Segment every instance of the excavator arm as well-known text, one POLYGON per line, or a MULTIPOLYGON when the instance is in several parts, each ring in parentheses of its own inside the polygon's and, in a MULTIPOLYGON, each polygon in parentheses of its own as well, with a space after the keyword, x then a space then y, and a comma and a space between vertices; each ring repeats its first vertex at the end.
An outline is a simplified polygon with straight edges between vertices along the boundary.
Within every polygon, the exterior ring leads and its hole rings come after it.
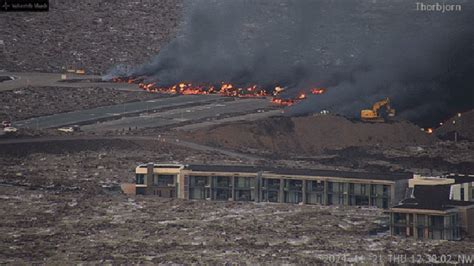
POLYGON ((389 98, 386 98, 377 102, 373 105, 372 110, 377 113, 378 113, 379 109, 383 106, 387 106, 387 110, 388 109, 390 108, 389 103, 390 103, 389 98))

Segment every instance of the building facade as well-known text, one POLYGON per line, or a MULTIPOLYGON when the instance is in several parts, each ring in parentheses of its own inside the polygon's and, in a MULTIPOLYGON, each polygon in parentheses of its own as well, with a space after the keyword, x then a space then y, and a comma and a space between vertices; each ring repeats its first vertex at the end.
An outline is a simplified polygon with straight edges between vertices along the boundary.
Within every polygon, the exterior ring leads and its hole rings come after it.
POLYGON ((164 197, 175 197, 183 199, 218 200, 270 202, 301 204, 340 205, 359 206, 372 206, 382 208, 388 208, 402 200, 412 174, 408 173, 374 173, 316 170, 290 169, 272 168, 245 166, 188 165, 175 164, 146 164, 137 166, 135 188, 132 194, 153 195, 164 197))
POLYGON ((413 237, 417 239, 435 239, 458 240, 461 238, 461 229, 458 212, 456 208, 451 208, 444 210, 423 210, 407 208, 391 208, 391 234, 393 235, 407 237, 413 237))
POLYGON ((444 184, 442 185, 415 185, 413 189, 413 193, 409 198, 405 199, 399 204, 390 208, 390 230, 392 235, 407 237, 412 237, 418 239, 459 240, 465 235, 474 236, 474 203, 466 201, 450 200, 451 184, 444 184))

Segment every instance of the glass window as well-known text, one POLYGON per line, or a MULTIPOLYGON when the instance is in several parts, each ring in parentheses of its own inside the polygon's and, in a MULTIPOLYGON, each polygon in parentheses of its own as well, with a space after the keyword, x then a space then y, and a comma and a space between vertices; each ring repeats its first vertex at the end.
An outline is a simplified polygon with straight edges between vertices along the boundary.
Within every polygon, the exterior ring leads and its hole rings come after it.
POLYGON ((417 234, 417 236, 419 239, 423 239, 424 237, 424 232, 423 227, 418 227, 417 234))
POLYGON ((372 192, 370 193, 373 197, 374 196, 377 194, 376 191, 377 185, 372 184, 370 185, 371 191, 372 192))
POLYGON ((339 190, 340 193, 344 192, 344 183, 340 183, 338 184, 339 190))
POLYGON ((166 186, 173 185, 174 183, 174 175, 154 175, 154 184, 158 186, 166 186))
POLYGON ((427 225, 426 222, 426 215, 422 214, 418 214, 418 216, 416 218, 416 223, 417 225, 421 225, 423 226, 427 225))
POLYGON ((145 175, 143 174, 136 174, 136 184, 144 184, 145 175))
POLYGON ((389 202, 387 198, 383 198, 382 201, 382 208, 387 209, 389 206, 389 202))
POLYGON ((290 190, 301 190, 302 186, 302 181, 300 180, 285 180, 285 187, 290 190))
POLYGON ((370 199, 370 206, 377 206, 376 202, 376 198, 372 197, 370 199))
POLYGON ((322 194, 317 193, 319 194, 316 195, 317 201, 317 203, 322 204, 322 194))
POLYGON ((351 183, 349 185, 349 194, 353 195, 354 193, 354 185, 355 184, 351 183))
POLYGON ((206 176, 190 176, 190 186, 195 187, 203 187, 207 185, 208 185, 208 177, 206 176))
POLYGON ((266 188, 269 189, 279 189, 280 187, 280 180, 278 179, 264 179, 264 183, 266 188))
POLYGON ((332 198, 332 194, 327 194, 327 205, 332 205, 333 203, 332 198))
POLYGON ((431 216, 430 219, 430 226, 434 228, 439 229, 444 227, 444 217, 442 216, 431 216))
POLYGON ((368 196, 364 196, 358 195, 356 196, 355 197, 355 205, 360 206, 365 206, 369 205, 369 198, 368 196))
POLYGON ((359 184, 354 184, 355 195, 360 195, 361 187, 361 185, 359 184))
POLYGON ((333 192, 333 182, 327 182, 328 188, 328 192, 333 192))
POLYGON ((251 190, 236 190, 235 200, 240 201, 249 201, 253 200, 253 196, 251 192, 251 190))
POLYGON ((279 192, 275 191, 264 191, 263 193, 263 197, 264 201, 274 202, 278 202, 279 200, 279 192))
POLYGON ((339 194, 338 200, 338 204, 343 205, 344 203, 344 195, 343 194, 339 194))
POLYGON ((285 202, 288 203, 300 203, 302 200, 302 194, 301 192, 289 191, 290 192, 285 192, 285 202))
POLYGON ((320 192, 324 191, 324 182, 322 181, 308 181, 308 185, 307 188, 309 192, 316 192, 316 191, 320 192))
POLYGON ((383 196, 388 197, 389 195, 389 186, 387 185, 383 185, 383 196))
POLYGON ((397 224, 405 224, 406 222, 406 214, 402 213, 394 213, 393 218, 394 216, 394 223, 397 224))
POLYGON ((254 184, 254 178, 250 177, 235 177, 235 180, 236 188, 251 188, 254 184))
POLYGON ((230 177, 222 176, 218 176, 214 177, 214 186, 217 187, 229 187, 230 183, 230 177))

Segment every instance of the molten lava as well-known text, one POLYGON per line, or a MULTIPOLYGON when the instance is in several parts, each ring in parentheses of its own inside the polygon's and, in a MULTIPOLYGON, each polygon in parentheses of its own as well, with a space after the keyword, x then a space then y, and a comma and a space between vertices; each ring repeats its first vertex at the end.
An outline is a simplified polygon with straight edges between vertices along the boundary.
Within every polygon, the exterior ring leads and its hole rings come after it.
MULTIPOLYGON (((142 89, 149 92, 170 94, 193 95, 197 95, 218 94, 223 96, 238 97, 262 97, 273 96, 272 103, 284 106, 290 106, 299 102, 307 98, 306 93, 301 91, 295 98, 282 98, 276 97, 286 89, 282 87, 277 86, 272 89, 266 89, 257 85, 243 86, 237 86, 234 84, 223 82, 219 85, 195 84, 187 82, 183 82, 167 87, 160 86, 155 82, 148 83, 144 82, 144 78, 137 77, 135 78, 127 78, 120 77, 111 79, 114 82, 127 83, 131 84, 135 83, 142 89)), ((321 94, 325 92, 325 89, 320 88, 311 89, 311 94, 321 94)))
POLYGON ((314 94, 322 94, 326 91, 325 90, 324 88, 313 88, 312 90, 311 88, 311 93, 314 94))

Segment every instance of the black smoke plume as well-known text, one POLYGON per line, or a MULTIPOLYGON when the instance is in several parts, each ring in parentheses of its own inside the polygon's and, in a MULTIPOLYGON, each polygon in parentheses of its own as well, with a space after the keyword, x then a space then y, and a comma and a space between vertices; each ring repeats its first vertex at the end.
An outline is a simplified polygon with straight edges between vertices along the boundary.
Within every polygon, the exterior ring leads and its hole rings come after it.
MULTIPOLYGON (((287 88, 286 93, 290 95, 315 87, 326 87, 327 93, 320 95, 310 95, 308 99, 291 108, 288 113, 294 115, 318 112, 324 109, 351 117, 356 117, 361 109, 367 108, 380 99, 390 97, 394 108, 398 110, 398 116, 423 124, 431 124, 453 113, 473 108, 474 102, 474 76, 472 72, 474 68, 474 2, 465 0, 437 1, 446 4, 459 4, 462 11, 445 12, 416 10, 416 1, 410 0, 292 0, 195 0, 186 2, 183 22, 178 36, 149 63, 135 68, 117 68, 108 76, 146 76, 148 81, 157 81, 162 85, 170 85, 185 81, 201 83, 216 83, 224 81, 243 85, 252 84, 273 87, 277 85, 287 88)), ((437 2, 427 1, 423 4, 429 4, 437 2)))

